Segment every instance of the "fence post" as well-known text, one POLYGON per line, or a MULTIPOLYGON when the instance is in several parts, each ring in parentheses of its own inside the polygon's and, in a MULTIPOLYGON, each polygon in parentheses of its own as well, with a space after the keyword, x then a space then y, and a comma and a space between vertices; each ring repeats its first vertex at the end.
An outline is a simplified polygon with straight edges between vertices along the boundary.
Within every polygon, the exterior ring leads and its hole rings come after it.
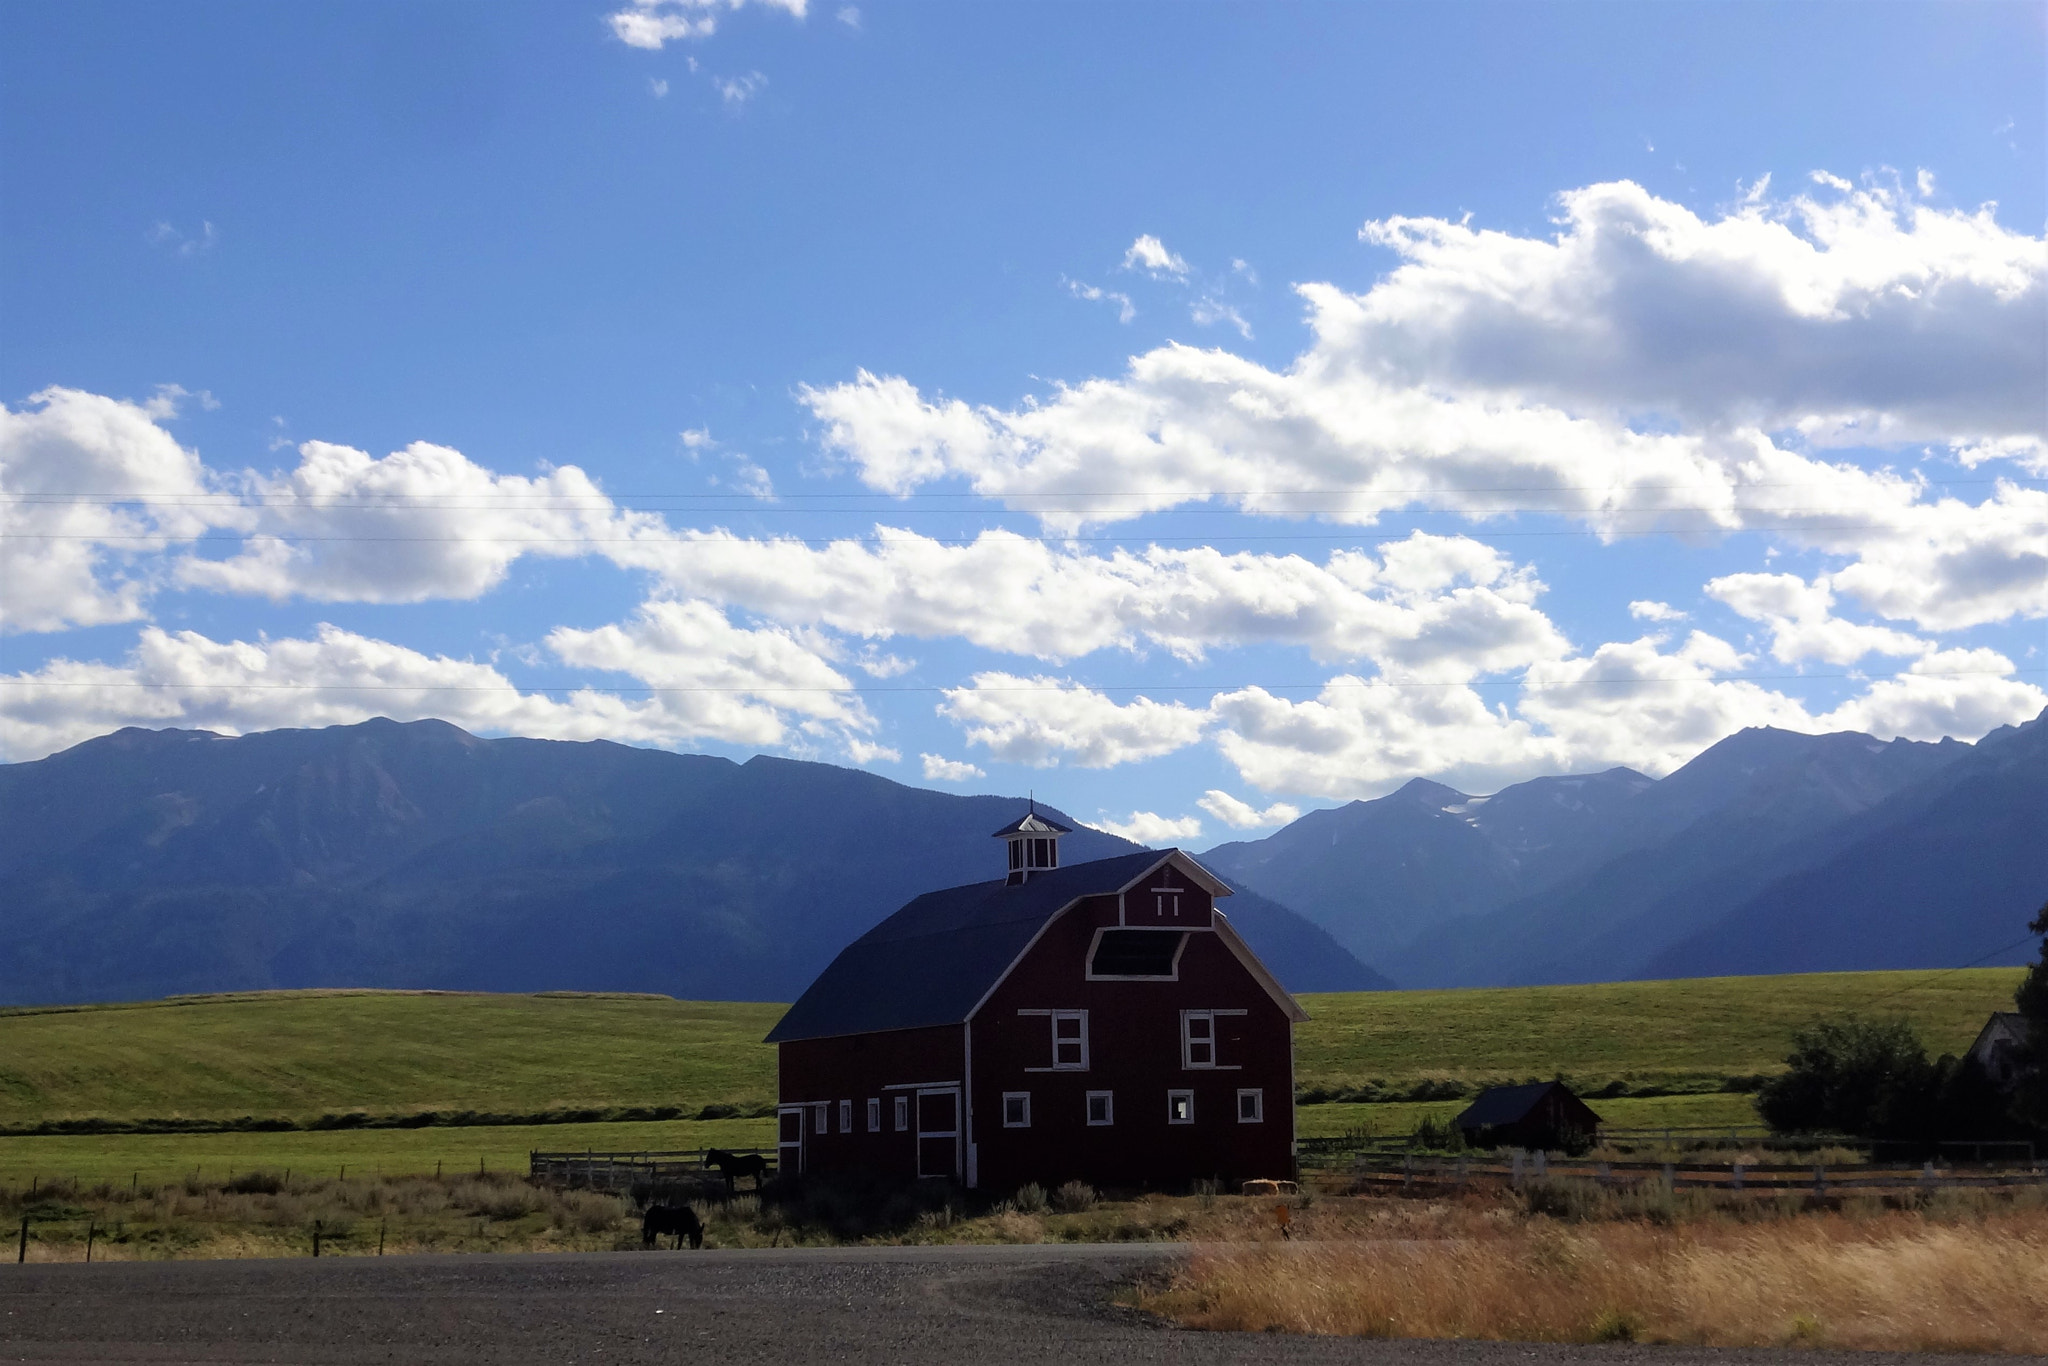
POLYGON ((1533 1157, 1534 1165, 1534 1175, 1538 1180, 1547 1178, 1547 1150, 1536 1150, 1533 1157))
POLYGON ((1675 1192, 1675 1164, 1667 1162, 1663 1164, 1662 1176, 1665 1193, 1670 1194, 1675 1192))
POLYGON ((20 1237, 18 1255, 18 1264, 25 1263, 29 1232, 30 1218, 25 1214, 21 1219, 20 1230, 20 1237))
POLYGON ((1922 1189, 1932 1188, 1937 1183, 1933 1160, 1926 1160, 1923 1165, 1919 1178, 1922 1189))
POLYGON ((1467 1180, 1469 1158, 1461 1156, 1457 1161, 1457 1184, 1460 1191, 1464 1190, 1467 1180))
POLYGON ((1606 1161, 1602 1161, 1597 1164, 1596 1173, 1596 1182, 1603 1190, 1611 1185, 1611 1164, 1606 1161))
POLYGON ((1519 1189, 1523 1181, 1524 1150, 1516 1148, 1512 1150, 1511 1184, 1514 1188, 1519 1189))
POLYGON ((316 1219, 313 1227, 312 1256, 317 1259, 321 1254, 322 1221, 316 1219))
POLYGON ((1816 1197, 1824 1197, 1826 1193, 1826 1169, 1824 1164, 1816 1164, 1814 1168, 1814 1193, 1816 1197))
POLYGON ((1738 1192, 1744 1189, 1745 1163, 1739 1160, 1733 1163, 1731 1177, 1731 1188, 1738 1192))

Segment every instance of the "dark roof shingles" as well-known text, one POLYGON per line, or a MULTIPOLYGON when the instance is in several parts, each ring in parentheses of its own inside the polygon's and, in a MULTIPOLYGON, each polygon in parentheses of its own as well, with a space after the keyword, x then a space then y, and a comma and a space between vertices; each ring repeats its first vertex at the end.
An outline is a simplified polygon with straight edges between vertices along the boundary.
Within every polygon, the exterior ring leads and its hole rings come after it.
POLYGON ((998 880, 930 892, 914 899, 844 949, 799 998, 766 1038, 770 1043, 961 1023, 1047 921, 1079 898, 1116 892, 1165 857, 1168 851, 1147 850, 1033 874, 1026 883, 1015 887, 998 880))

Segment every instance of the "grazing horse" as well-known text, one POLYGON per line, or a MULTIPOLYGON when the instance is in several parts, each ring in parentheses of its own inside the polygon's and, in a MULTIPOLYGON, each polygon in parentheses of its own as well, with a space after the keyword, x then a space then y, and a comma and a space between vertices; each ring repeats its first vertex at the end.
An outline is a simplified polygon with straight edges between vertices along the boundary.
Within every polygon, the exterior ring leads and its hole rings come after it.
POLYGON ((734 1191, 737 1177, 752 1177, 756 1191, 761 1188, 768 1166, 768 1159, 758 1154, 740 1155, 724 1150, 713 1149, 706 1152, 703 1163, 706 1168, 716 1168, 723 1174, 730 1196, 734 1191))
POLYGON ((675 1239, 675 1249, 680 1250, 683 1241, 686 1237, 693 1249, 701 1248, 703 1240, 703 1228, 694 1210, 687 1206, 673 1206, 656 1204, 649 1207, 642 1218, 643 1246, 654 1247, 661 1236, 672 1235, 675 1239))

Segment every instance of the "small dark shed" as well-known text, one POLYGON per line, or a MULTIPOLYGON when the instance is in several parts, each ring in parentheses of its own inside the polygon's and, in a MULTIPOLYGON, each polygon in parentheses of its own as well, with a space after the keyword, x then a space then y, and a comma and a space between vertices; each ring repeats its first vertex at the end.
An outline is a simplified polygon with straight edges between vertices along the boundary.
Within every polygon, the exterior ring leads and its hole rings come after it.
POLYGON ((1601 1119, 1561 1081, 1486 1088, 1453 1123, 1474 1146, 1510 1146, 1534 1149, 1579 1148, 1591 1143, 1601 1119))

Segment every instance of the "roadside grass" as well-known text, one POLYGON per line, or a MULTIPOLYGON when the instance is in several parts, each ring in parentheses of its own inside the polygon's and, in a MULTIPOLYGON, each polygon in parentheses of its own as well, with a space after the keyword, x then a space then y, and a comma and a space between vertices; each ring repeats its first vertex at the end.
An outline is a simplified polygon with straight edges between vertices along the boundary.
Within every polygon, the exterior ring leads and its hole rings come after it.
POLYGON ((774 1004, 681 1001, 659 996, 579 994, 519 995, 366 991, 298 991, 181 998, 137 1004, 0 1010, 0 1128, 86 1118, 314 1119, 332 1113, 406 1114, 430 1110, 512 1113, 584 1108, 766 1102, 775 1096, 775 1053, 760 1041, 785 1008, 774 1004))
POLYGON ((1725 1346, 2038 1353, 2048 1350, 2048 1214, 2038 1200, 1997 1203, 1963 1200, 1919 1210, 1882 1208, 1787 1215, 1759 1205, 1748 1219, 1712 1212, 1669 1226, 1642 1219, 1568 1225, 1494 1205, 1389 1207, 1378 1234, 1333 1241, 1291 1240, 1204 1247, 1165 1282, 1136 1290, 1128 1302, 1186 1326, 1227 1331, 1277 1331, 1324 1335, 1595 1343, 1629 1341, 1725 1346))
POLYGON ((1619 1082, 1623 1088, 1711 1091, 1731 1080, 1782 1071, 1792 1032, 1819 1016, 1847 1012, 1903 1017, 1916 1027, 1932 1054, 1963 1052, 1993 1010, 2008 1010, 2023 969, 1989 968, 1946 972, 1860 972, 1595 984, 1575 986, 1303 995, 1311 1021, 1296 1032, 1296 1090, 1355 1091, 1376 1086, 1379 1093, 1340 1097, 1350 1099, 1406 1099, 1419 1083, 1453 1083, 1465 1089, 1491 1081, 1548 1079, 1560 1073, 1589 1091, 1619 1082))
POLYGON ((224 1180, 231 1174, 261 1169, 310 1177, 337 1177, 345 1166, 353 1176, 432 1175, 438 1164, 445 1175, 486 1172, 526 1176, 530 1151, 685 1151, 711 1147, 749 1148, 774 1144, 774 1120, 757 1118, 696 1121, 145 1135, 44 1135, 0 1137, 0 1191, 53 1180, 144 1185, 182 1179, 198 1171, 202 1180, 224 1180))

